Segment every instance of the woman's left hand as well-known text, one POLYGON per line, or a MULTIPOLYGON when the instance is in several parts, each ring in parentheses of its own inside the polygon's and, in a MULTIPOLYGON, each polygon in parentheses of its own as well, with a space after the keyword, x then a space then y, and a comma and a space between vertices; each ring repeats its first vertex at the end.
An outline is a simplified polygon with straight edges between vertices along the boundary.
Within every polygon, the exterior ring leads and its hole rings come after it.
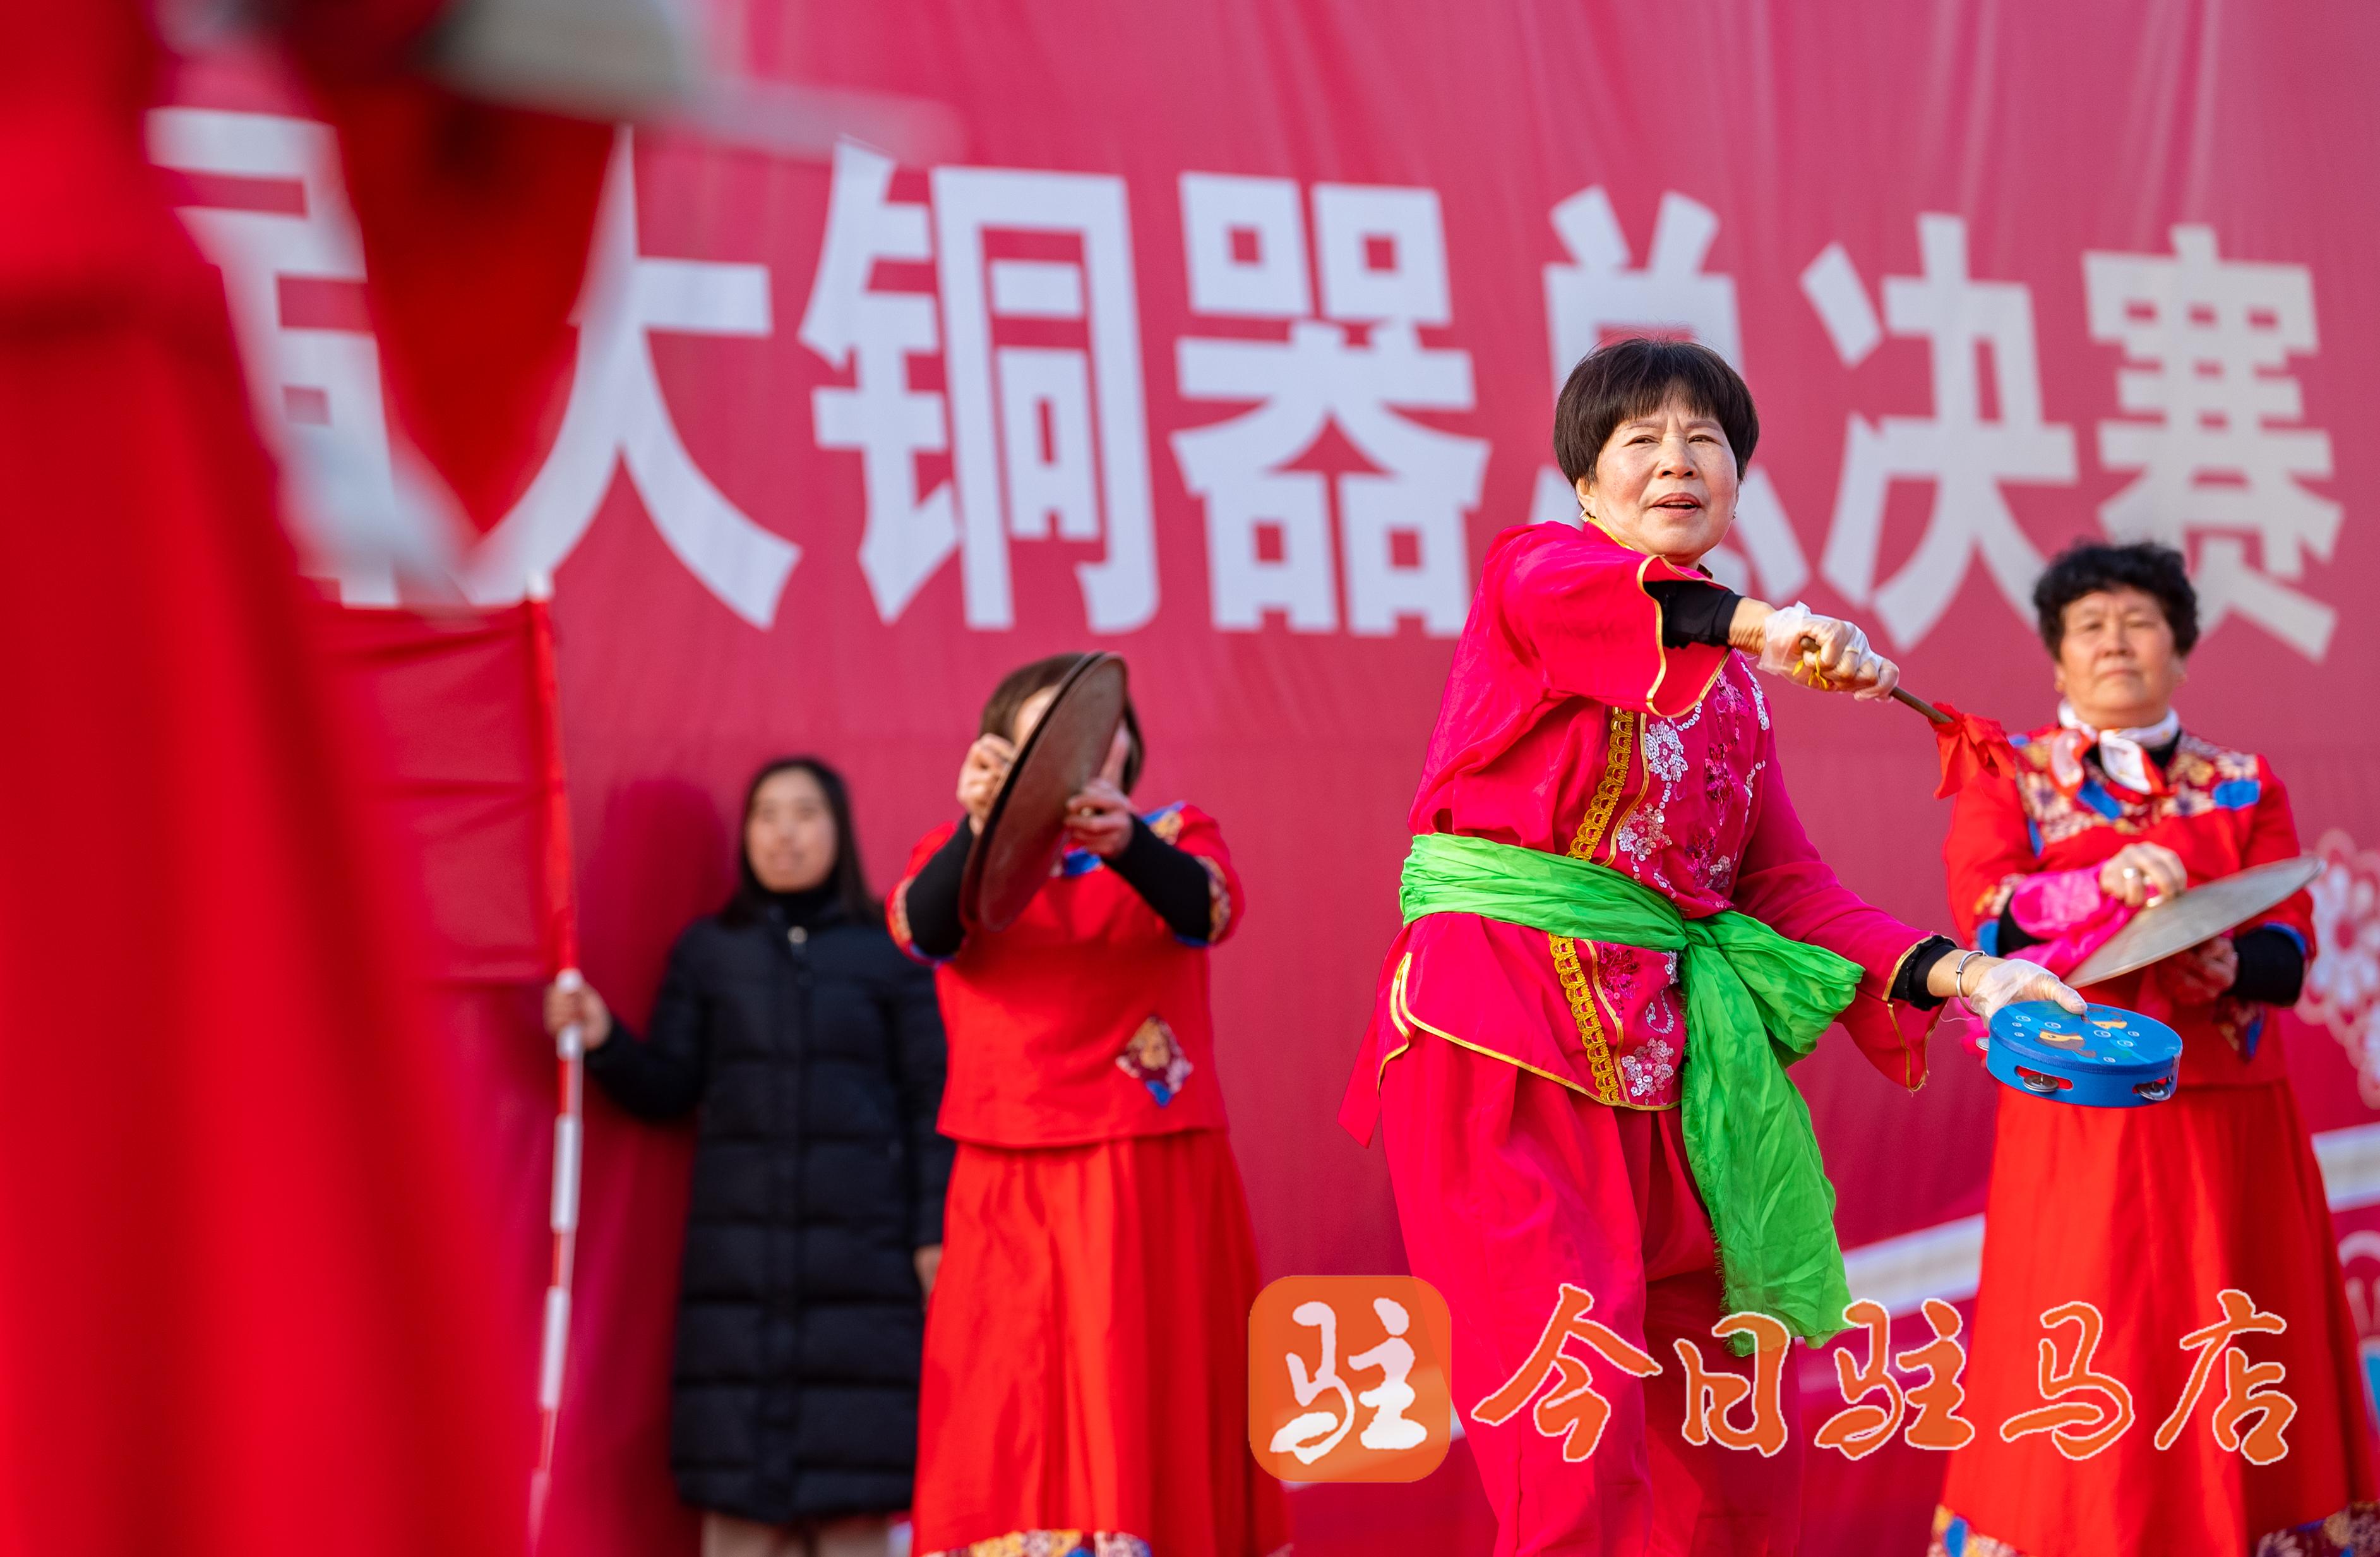
POLYGON ((1121 854, 1131 840, 1134 816, 1129 799, 1115 784, 1104 776, 1092 778, 1082 790, 1066 802, 1066 825, 1068 843, 1105 859, 1121 854))
POLYGON ((1928 972, 1926 988, 1937 999, 1958 995, 1977 1017, 1987 1022, 1994 1014, 2010 1004, 2047 1000, 2080 1016, 2087 1010, 2082 997, 2046 967, 2024 958, 2003 959, 1977 954, 1941 957, 1928 972))
POLYGON ((918 1247, 914 1251, 914 1261, 922 1294, 929 1297, 937 1276, 943 1251, 943 1246, 939 1243, 918 1247))
POLYGON ((2239 963, 2236 948, 2228 934, 2217 936, 2168 957, 2155 966, 2156 976, 2168 991, 2181 1006, 2208 1004, 2229 991, 2238 978, 2239 963))

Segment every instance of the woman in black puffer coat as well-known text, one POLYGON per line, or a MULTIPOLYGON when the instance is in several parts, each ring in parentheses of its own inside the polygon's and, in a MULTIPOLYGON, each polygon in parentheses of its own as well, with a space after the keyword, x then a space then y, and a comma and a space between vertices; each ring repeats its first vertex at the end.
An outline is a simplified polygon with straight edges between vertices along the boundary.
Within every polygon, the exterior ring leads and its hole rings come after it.
POLYGON ((703 1557, 787 1557, 884 1551, 888 1514, 908 1507, 914 1468, 923 1301, 940 1258, 942 1201, 953 1150, 933 1129, 945 1074, 943 1039, 930 973, 897 953, 861 872, 845 786, 831 767, 809 758, 765 766, 747 792, 739 888, 722 913, 694 922, 676 942, 646 1036, 626 1031, 590 988, 548 991, 548 1026, 582 1025, 589 1073, 626 1110, 657 1121, 698 1110, 698 1128, 674 1368, 673 1466, 682 1497, 707 1512, 703 1557))

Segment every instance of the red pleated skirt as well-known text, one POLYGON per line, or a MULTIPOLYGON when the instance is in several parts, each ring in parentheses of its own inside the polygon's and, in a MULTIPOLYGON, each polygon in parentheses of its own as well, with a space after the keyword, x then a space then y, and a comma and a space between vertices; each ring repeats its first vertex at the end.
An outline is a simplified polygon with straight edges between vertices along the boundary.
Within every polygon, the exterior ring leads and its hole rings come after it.
MULTIPOLYGON (((2248 1087, 2189 1088, 2155 1107, 2113 1110, 2076 1107, 2002 1091, 1963 1413, 1981 1429, 1949 1464, 1937 1551, 2075 1557, 2117 1553, 2247 1554, 2265 1537, 2348 1514, 2376 1495, 2355 1323, 2345 1296, 2323 1180, 2288 1082, 2248 1087), (2282 1362, 2294 1413, 2285 1428, 2287 1456, 2260 1466, 2216 1441, 2209 1421, 2226 1386, 2220 1368, 2170 1449, 2154 1446, 2158 1428, 2183 1399, 2194 1356, 2181 1337, 2223 1317, 2217 1295, 2228 1286, 2288 1321, 2285 1332, 2248 1334, 2238 1346, 2252 1363, 2282 1362), (2043 1404, 2037 1375, 2043 1311, 2078 1299, 2096 1305, 2106 1326, 2093 1368, 2121 1381, 2131 1393, 2137 1419, 2119 1440, 2088 1459, 2067 1459, 2046 1436, 2002 1441, 1996 1424, 2043 1404)), ((2060 1368, 2073 1354, 2076 1326, 2068 1322, 2055 1334, 2060 1368)), ((2301 1541, 2289 1551, 2336 1550, 2301 1541)))
POLYGON ((1247 1318, 1260 1283, 1245 1200, 1225 1132, 1199 1130, 1062 1148, 1014 1150, 960 1144, 946 1204, 944 1258, 929 1309, 920 1407, 920 1449, 913 1515, 918 1553, 964 1552, 981 1542, 1010 1542, 994 1550, 1127 1557, 1265 1557, 1290 1539, 1282 1488, 1258 1469, 1246 1446, 1247 1318))

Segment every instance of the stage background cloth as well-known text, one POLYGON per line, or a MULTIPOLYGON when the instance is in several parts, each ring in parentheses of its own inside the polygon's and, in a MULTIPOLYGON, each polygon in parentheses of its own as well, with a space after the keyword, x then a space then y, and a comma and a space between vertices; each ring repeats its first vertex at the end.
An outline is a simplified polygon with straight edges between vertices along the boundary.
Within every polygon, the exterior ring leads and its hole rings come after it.
MULTIPOLYGON (((2325 854, 2322 972, 2285 1037, 2331 1179, 2359 1305, 2375 1269, 2380 1058, 2380 731, 2374 728, 2380 531, 2361 516, 2355 429, 2379 415, 2380 298, 2363 281, 2380 217, 2347 192, 2374 166, 2380 14, 2349 3, 2266 10, 2127 4, 1474 6, 1229 0, 1197 6, 733 3, 714 8, 723 82, 682 125, 620 139, 583 307, 577 371, 540 468, 492 531, 458 527, 450 590, 497 613, 552 571, 589 976, 631 1018, 644 1016, 671 939, 730 888, 735 797, 761 760, 815 750, 850 774, 870 873, 885 884, 911 840, 952 813, 955 769, 997 675, 1045 651, 1097 645, 1126 656, 1151 752, 1142 799, 1192 798, 1221 818, 1250 885, 1248 930, 1215 958, 1220 1071, 1268 1274, 1402 1269, 1384 1168, 1330 1122, 1395 918, 1405 809, 1478 556, 1497 529, 1572 509, 1548 464, 1548 408, 1560 371, 1603 336, 1646 326, 1694 332, 1736 360, 1759 397, 1764 431, 1724 577, 1864 621, 1913 688, 2023 728, 2051 716, 2049 673, 2023 602, 2042 557, 2077 536, 2155 534, 2188 548, 2210 618, 2180 705, 2192 729, 2269 754, 2325 854)), ((489 1297, 532 1313, 542 1283, 551 1061, 535 1028, 534 849, 527 809, 526 683, 502 630, 374 609, 341 633, 382 721, 447 954, 448 1042, 512 1168, 492 1190, 519 1235, 518 1287, 489 1297)), ((311 441, 401 490, 363 315, 340 304, 355 268, 292 102, 235 61, 188 67, 152 141, 186 174, 187 215, 225 273, 275 446, 311 441), (225 239, 225 211, 275 217, 225 239)), ((668 1346, 689 1135, 634 1123, 593 1100, 577 1311, 550 1550, 600 1554, 692 1550, 664 1471, 668 1346)), ((1836 1182, 1858 1290, 1893 1301, 1971 1291, 1994 1093, 1972 1060, 1937 1045, 1932 1083, 1906 1097, 1837 1040, 1799 1069, 1836 1182)), ((1932 739, 1912 712, 1776 691, 1786 776, 1813 838, 1852 887, 1909 919, 1946 923, 1932 739)), ((1479 1529, 1461 1454, 1429 1483, 1300 1494, 1306 1551, 1463 1551, 1479 1529)), ((1812 1454, 1809 1550, 1914 1550, 1939 1472, 1914 1450, 1852 1464, 1812 1454)), ((331 588, 354 608, 424 601, 352 569, 331 588)))

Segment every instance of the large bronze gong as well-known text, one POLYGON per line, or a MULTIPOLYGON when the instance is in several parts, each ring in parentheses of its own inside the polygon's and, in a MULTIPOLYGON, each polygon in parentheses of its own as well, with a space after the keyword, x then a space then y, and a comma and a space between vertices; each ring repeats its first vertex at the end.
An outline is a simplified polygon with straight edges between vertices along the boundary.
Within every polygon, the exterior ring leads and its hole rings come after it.
POLYGON ((1100 772, 1123 719, 1128 689, 1124 662, 1113 653, 1087 654, 1064 679, 1014 760, 967 858, 960 893, 960 916, 968 929, 998 932, 1014 922, 1053 871, 1064 851, 1066 801, 1100 772))

